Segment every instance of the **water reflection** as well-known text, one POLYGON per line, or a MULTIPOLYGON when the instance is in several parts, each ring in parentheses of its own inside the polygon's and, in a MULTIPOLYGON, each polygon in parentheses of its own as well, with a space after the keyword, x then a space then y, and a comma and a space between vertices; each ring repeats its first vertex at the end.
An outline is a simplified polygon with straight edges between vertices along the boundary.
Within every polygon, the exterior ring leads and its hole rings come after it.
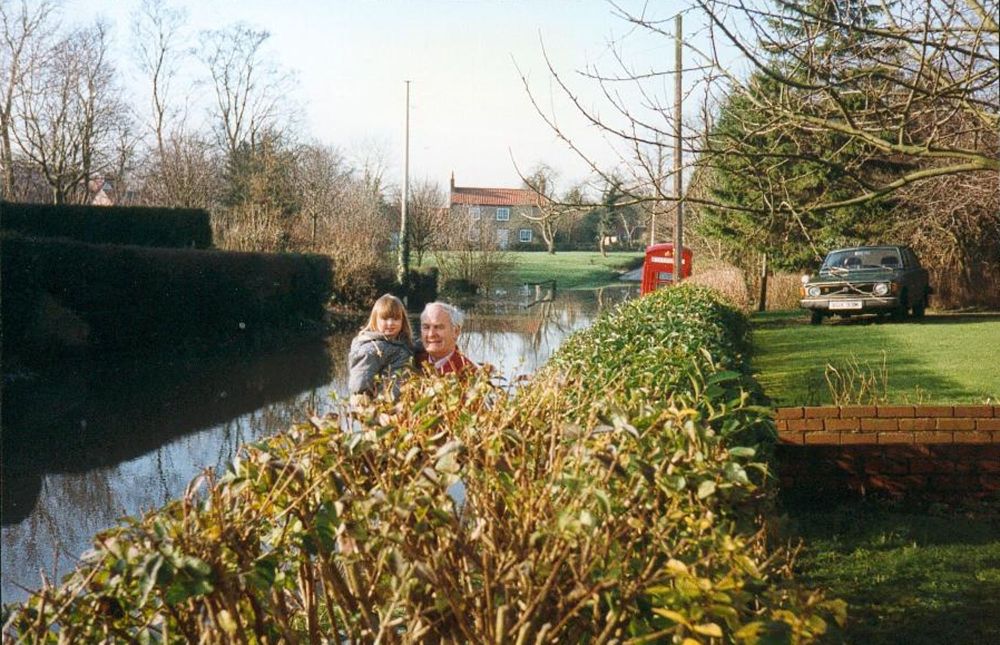
MULTIPOLYGON (((241 445, 276 432, 313 411, 323 413, 332 406, 332 395, 345 396, 347 379, 346 355, 352 334, 348 333, 257 356, 195 361, 164 360, 131 366, 67 366, 58 379, 44 383, 20 381, 5 388, 3 405, 2 541, 2 595, 5 603, 24 598, 22 587, 38 587, 40 571, 55 580, 72 568, 76 556, 89 548, 92 536, 125 515, 137 515, 180 495, 192 477, 206 467, 225 469, 241 445)), ((592 292, 549 293, 529 288, 482 301, 470 310, 460 344, 471 358, 494 365, 507 379, 534 372, 570 333, 588 326, 599 311, 629 298, 635 289, 618 288, 592 292)))

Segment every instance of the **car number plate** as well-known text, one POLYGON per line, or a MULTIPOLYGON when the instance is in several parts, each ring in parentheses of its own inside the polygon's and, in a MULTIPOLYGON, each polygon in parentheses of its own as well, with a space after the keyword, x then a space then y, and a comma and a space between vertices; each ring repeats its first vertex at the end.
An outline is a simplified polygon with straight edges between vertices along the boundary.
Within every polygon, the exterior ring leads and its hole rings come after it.
POLYGON ((834 310, 858 310, 862 309, 862 301, 858 300, 846 300, 844 301, 831 301, 829 304, 829 309, 834 310))

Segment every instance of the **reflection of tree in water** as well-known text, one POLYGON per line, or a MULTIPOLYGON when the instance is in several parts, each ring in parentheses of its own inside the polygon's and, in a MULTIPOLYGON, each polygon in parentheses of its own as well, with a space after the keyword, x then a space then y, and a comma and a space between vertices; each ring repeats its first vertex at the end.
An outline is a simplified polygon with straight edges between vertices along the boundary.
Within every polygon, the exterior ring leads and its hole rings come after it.
POLYGON ((531 286, 521 291, 517 301, 483 302, 470 311, 460 344, 469 356, 477 361, 490 363, 501 369, 507 378, 515 378, 518 374, 529 373, 537 369, 563 341, 570 334, 589 325, 596 315, 596 309, 614 306, 630 297, 634 290, 629 288, 607 288, 598 295, 591 291, 560 292, 544 285, 531 286), (596 297, 602 303, 597 307, 596 297))
POLYGON ((40 572, 56 580, 77 562, 79 556, 91 543, 93 535, 98 531, 114 524, 125 512, 115 492, 115 469, 100 469, 81 474, 45 476, 42 480, 39 500, 30 516, 15 527, 4 530, 3 561, 5 596, 9 585, 38 586, 40 572))
POLYGON ((100 468, 81 473, 44 474, 41 479, 41 491, 31 513, 21 523, 3 528, 3 597, 13 600, 23 596, 16 585, 38 587, 40 570, 57 579, 75 565, 80 554, 89 548, 96 533, 116 524, 123 515, 138 515, 161 506, 181 495, 192 478, 207 467, 224 472, 245 443, 259 440, 305 418, 306 413, 322 398, 322 388, 315 388, 272 404, 219 425, 172 441, 139 458, 108 468, 100 468))
MULTIPOLYGON (((226 361, 216 370, 200 376, 187 371, 171 376, 166 385, 152 380, 152 391, 137 388, 128 398, 114 398, 119 382, 109 383, 96 400, 103 404, 82 409, 78 416, 90 419, 86 435, 80 435, 78 443, 87 450, 67 454, 65 427, 80 427, 76 416, 53 426, 48 435, 62 437, 62 444, 47 457, 40 454, 35 439, 19 453, 7 453, 15 462, 4 464, 5 501, 14 487, 25 490, 16 501, 38 505, 32 513, 3 528, 3 593, 5 601, 24 597, 15 584, 37 587, 39 570, 64 574, 90 545, 95 533, 116 523, 122 514, 138 515, 179 496, 191 479, 208 466, 224 472, 245 443, 256 441, 305 419, 310 410, 322 413, 334 405, 329 394, 346 392, 347 350, 354 331, 330 337, 326 343, 251 361, 226 361), (114 415, 99 424, 95 410, 110 410, 114 415), (107 435, 96 445, 99 428, 105 428, 107 435), (37 471, 24 470, 29 463, 39 462, 37 471), (146 441, 161 437, 146 450, 146 441), (230 411, 238 416, 222 417, 230 411)), ((552 299, 531 289, 516 298, 484 303, 471 310, 461 344, 472 358, 498 366, 512 380, 518 372, 535 371, 570 333, 589 325, 598 310, 618 304, 629 297, 629 290, 611 288, 595 292, 557 292, 552 299)), ((126 378, 131 387, 144 380, 145 372, 126 378)), ((37 438, 37 429, 25 426, 26 436, 37 438)))

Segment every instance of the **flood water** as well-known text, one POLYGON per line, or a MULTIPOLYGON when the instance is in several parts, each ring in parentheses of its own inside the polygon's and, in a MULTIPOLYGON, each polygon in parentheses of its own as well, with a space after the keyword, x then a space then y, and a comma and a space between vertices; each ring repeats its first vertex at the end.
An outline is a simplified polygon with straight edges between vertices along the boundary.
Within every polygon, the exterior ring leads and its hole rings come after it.
MULTIPOLYGON (((194 360, 167 357, 134 365, 62 365, 57 380, 12 379, 5 384, 3 396, 2 549, 0 568, 3 603, 25 599, 25 588, 38 588, 42 573, 55 582, 74 567, 78 555, 89 549, 94 533, 116 524, 123 515, 139 515, 181 495, 190 480, 205 468, 226 469, 241 445, 273 434, 313 413, 323 414, 333 406, 333 397, 346 395, 347 371, 346 356, 352 332, 256 354, 194 360)), ((477 305, 469 314, 459 344, 472 359, 493 364, 508 380, 536 371, 570 333, 587 327, 602 309, 616 305, 635 294, 634 286, 552 294, 526 288, 477 305)))

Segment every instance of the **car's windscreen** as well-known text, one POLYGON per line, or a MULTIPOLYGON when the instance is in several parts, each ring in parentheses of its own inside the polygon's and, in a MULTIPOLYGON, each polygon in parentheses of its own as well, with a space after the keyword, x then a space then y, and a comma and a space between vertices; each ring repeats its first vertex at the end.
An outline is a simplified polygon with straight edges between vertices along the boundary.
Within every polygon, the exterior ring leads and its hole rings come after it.
POLYGON ((827 256, 823 263, 821 270, 847 270, 881 268, 901 268, 902 262, 898 249, 889 247, 890 248, 875 248, 851 249, 833 252, 827 256))

